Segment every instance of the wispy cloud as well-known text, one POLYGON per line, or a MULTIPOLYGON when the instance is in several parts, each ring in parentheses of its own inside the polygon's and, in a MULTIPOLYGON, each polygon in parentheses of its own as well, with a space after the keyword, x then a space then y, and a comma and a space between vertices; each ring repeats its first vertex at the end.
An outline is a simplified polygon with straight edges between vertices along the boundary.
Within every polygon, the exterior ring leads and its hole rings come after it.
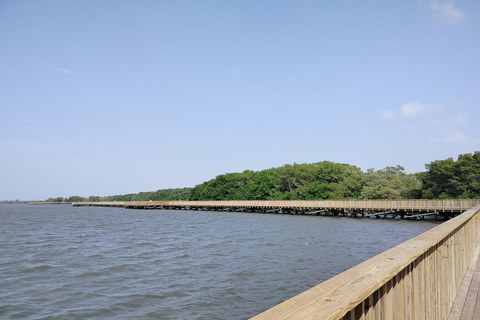
POLYGON ((395 123, 400 128, 405 131, 416 132, 419 139, 445 147, 460 146, 470 149, 478 149, 480 146, 480 137, 473 128, 469 125, 469 114, 460 110, 458 105, 448 108, 443 106, 426 104, 416 101, 406 103, 394 109, 381 111, 380 117, 383 121, 395 123))
POLYGON ((75 74, 71 71, 65 68, 59 67, 52 64, 43 64, 43 68, 41 69, 47 70, 51 70, 66 74, 71 75, 75 74))
POLYGON ((449 25, 457 25, 463 22, 466 16, 465 12, 458 8, 453 1, 435 0, 430 0, 429 6, 434 16, 434 18, 440 21, 449 25))
POLYGON ((453 131, 446 132, 441 140, 435 142, 441 142, 439 143, 451 145, 453 144, 469 146, 471 148, 477 147, 480 146, 480 138, 475 137, 468 135, 461 131, 457 130, 453 130, 453 131))
POLYGON ((402 116, 406 118, 413 118, 421 115, 425 113, 430 107, 428 106, 415 101, 416 102, 410 102, 405 104, 401 106, 400 111, 401 116, 402 116))
POLYGON ((60 72, 61 72, 69 74, 73 74, 73 72, 67 69, 61 68, 57 68, 56 70, 60 72))
POLYGON ((440 108, 437 106, 424 104, 417 101, 408 102, 399 107, 397 110, 382 110, 381 117, 382 120, 390 120, 399 117, 407 119, 411 119, 420 117, 424 115, 436 113, 440 108))

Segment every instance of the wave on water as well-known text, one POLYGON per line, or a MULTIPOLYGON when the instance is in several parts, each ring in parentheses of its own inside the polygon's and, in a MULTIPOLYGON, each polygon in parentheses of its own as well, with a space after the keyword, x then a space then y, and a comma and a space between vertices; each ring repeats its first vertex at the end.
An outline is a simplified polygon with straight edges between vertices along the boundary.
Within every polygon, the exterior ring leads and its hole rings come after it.
POLYGON ((53 266, 49 265, 39 265, 37 266, 25 268, 21 271, 24 273, 30 273, 46 271, 53 268, 53 266))
POLYGON ((398 224, 379 221, 362 221, 362 234, 354 232, 356 219, 331 219, 324 217, 294 217, 277 215, 241 214, 159 210, 155 211, 131 210, 127 216, 123 208, 108 208, 53 206, 0 206, 2 221, 0 240, 2 252, 0 256, 0 318, 80 320, 87 319, 202 319, 209 320, 222 319, 236 320, 249 318, 343 271, 347 268, 431 228, 435 224, 414 222, 398 224))

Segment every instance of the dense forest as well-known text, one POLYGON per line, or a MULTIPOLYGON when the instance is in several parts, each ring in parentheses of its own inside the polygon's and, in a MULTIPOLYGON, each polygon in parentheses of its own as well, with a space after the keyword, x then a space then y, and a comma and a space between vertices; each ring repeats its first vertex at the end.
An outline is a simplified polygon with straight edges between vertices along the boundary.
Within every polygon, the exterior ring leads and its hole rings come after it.
POLYGON ((458 198, 467 199, 480 198, 480 151, 472 154, 461 154, 456 161, 452 158, 434 161, 426 165, 426 171, 414 174, 406 174, 402 166, 389 167, 379 170, 370 169, 365 172, 355 166, 324 161, 310 164, 288 164, 280 167, 257 171, 248 170, 241 173, 229 173, 220 175, 213 179, 191 188, 164 189, 150 192, 102 197, 92 196, 87 198, 76 196, 65 198, 50 198, 45 201, 66 202, 97 201, 131 201, 192 200, 262 200, 359 199, 453 199, 458 198))

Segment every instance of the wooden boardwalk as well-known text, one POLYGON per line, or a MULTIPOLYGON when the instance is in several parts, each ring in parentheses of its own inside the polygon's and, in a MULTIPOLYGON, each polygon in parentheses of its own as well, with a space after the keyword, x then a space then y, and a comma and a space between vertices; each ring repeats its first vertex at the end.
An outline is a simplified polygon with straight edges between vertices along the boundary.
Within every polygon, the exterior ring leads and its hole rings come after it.
POLYGON ((462 282, 453 306, 449 315, 448 320, 480 320, 480 242, 478 242, 476 248, 474 255, 468 269, 462 282))
MULTIPOLYGON (((129 209, 185 210, 197 210, 235 212, 249 212, 306 215, 340 216, 347 217, 364 217, 414 219, 422 219, 429 216, 434 218, 447 219, 458 215, 468 209, 480 204, 480 199, 466 200, 459 199, 441 200, 413 199, 404 199, 400 200, 254 200, 210 201, 124 201, 102 202, 72 202, 73 206, 123 207, 129 209)), ((42 202, 33 202, 29 204, 66 204, 68 203, 42 202)))
POLYGON ((404 200, 260 200, 204 201, 129 201, 125 202, 125 207, 135 209, 173 209, 227 211, 243 211, 287 213, 302 213, 306 214, 313 213, 324 210, 335 213, 352 213, 360 215, 371 213, 383 212, 383 214, 418 213, 451 213, 458 214, 468 209, 480 204, 480 200, 461 200, 459 199, 451 200, 402 199, 404 200))
POLYGON ((416 200, 286 200, 282 201, 272 200, 218 201, 137 201, 115 202, 74 202, 72 206, 105 206, 124 207, 128 209, 173 210, 221 211, 228 212, 253 212, 260 213, 306 215, 351 217, 356 218, 371 218, 424 219, 424 218, 445 220, 458 215, 470 208, 480 204, 480 200, 432 200, 418 199, 416 200))

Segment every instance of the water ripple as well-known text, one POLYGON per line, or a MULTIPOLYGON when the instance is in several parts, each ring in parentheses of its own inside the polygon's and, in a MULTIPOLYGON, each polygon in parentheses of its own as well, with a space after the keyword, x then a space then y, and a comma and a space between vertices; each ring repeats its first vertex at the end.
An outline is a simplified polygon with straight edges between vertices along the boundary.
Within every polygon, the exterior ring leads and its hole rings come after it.
POLYGON ((432 227, 431 223, 396 221, 375 221, 318 217, 206 212, 139 210, 126 211, 120 208, 75 208, 68 206, 46 206, 0 205, 0 247, 2 251, 0 258, 0 318, 14 319, 247 319, 333 276, 358 263, 432 227))

